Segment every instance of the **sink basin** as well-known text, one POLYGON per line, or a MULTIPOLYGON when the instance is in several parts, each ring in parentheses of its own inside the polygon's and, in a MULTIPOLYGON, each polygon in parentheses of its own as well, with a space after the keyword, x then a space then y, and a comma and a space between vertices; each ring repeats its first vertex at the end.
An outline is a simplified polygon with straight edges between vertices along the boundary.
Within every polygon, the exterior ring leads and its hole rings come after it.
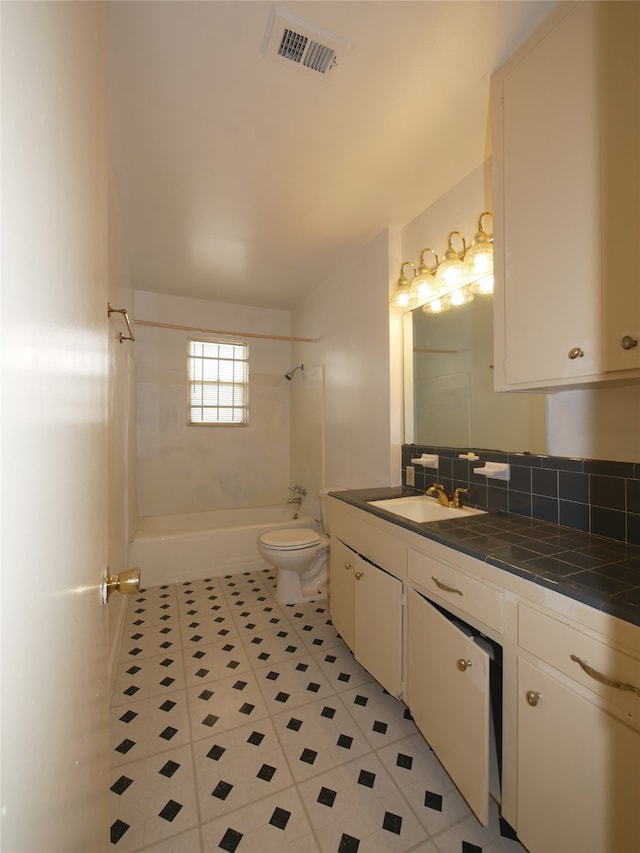
POLYGON ((485 510, 468 507, 455 508, 443 506, 437 499, 427 496, 410 496, 408 497, 371 501, 370 505, 375 506, 410 520, 420 523, 467 517, 477 515, 486 514, 485 510))

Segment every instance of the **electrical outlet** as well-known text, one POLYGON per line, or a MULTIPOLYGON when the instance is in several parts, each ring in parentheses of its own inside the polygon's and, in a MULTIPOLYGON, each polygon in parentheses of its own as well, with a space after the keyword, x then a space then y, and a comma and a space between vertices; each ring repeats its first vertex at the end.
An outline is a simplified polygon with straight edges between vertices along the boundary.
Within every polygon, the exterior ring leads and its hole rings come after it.
POLYGON ((407 465, 405 470, 406 474, 406 485, 411 486, 415 486, 415 469, 413 466, 407 465))

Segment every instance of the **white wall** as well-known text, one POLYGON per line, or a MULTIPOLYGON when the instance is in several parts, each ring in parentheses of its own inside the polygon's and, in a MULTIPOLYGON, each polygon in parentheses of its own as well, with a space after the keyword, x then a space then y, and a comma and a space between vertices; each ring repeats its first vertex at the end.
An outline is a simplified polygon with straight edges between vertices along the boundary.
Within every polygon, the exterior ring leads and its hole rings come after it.
POLYGON ((635 385, 587 390, 575 390, 549 395, 549 454, 618 461, 640 462, 640 383, 635 385))
MULTIPOLYGON (((245 427, 221 427, 187 426, 186 356, 188 339, 198 334, 136 325, 138 484, 138 514, 144 516, 270 504, 287 500, 289 481, 289 403, 291 383, 283 376, 292 367, 291 346, 288 341, 247 338, 250 356, 250 424, 245 427)), ((135 295, 135 318, 149 321, 287 337, 290 333, 290 311, 258 308, 137 291, 135 295)))
POLYGON ((389 351, 390 337, 388 307, 390 260, 393 254, 393 235, 385 230, 353 256, 350 262, 307 294, 293 310, 293 335, 320 339, 317 344, 295 344, 293 362, 312 366, 325 364, 325 485, 354 488, 398 483, 400 471, 399 461, 392 459, 392 422, 399 413, 391 411, 391 381, 389 351))

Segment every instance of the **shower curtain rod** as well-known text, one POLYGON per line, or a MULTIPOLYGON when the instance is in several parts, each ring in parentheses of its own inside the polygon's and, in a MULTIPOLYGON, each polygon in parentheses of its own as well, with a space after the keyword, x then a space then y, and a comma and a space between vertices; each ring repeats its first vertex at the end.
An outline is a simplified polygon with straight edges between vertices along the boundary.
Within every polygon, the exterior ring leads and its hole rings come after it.
POLYGON ((214 334, 219 334, 237 337, 243 337, 292 342, 317 343, 318 338, 310 338, 287 336, 272 335, 256 333, 232 331, 189 326, 164 323, 144 320, 134 319, 133 324, 175 330, 214 334))

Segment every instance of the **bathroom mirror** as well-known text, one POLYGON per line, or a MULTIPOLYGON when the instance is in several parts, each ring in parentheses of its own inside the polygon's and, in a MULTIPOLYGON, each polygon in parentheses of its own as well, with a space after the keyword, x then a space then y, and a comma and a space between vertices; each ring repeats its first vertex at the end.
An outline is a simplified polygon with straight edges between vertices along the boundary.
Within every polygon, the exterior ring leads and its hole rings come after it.
POLYGON ((404 368, 405 442, 435 446, 480 448, 515 452, 546 453, 546 394, 497 393, 493 391, 493 296, 481 295, 466 305, 456 306, 441 314, 427 314, 420 307, 404 315, 404 368))

